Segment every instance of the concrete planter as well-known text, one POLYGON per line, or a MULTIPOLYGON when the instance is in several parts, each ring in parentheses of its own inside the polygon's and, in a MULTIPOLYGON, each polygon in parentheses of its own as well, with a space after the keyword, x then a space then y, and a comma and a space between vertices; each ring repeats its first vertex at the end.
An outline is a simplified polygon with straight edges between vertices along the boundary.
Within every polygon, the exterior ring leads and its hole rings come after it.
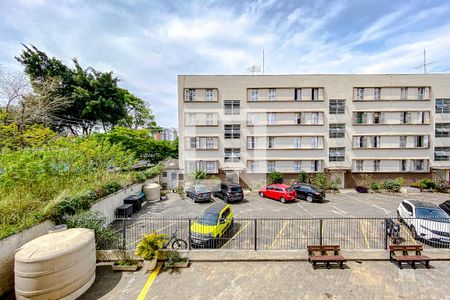
POLYGON ((155 269, 157 264, 157 258, 155 258, 151 260, 144 260, 143 269, 145 271, 151 271, 155 269))
POLYGON ((113 264, 112 266, 112 270, 115 271, 122 271, 133 272, 137 270, 139 266, 137 263, 136 264, 130 265, 119 265, 113 264))
POLYGON ((186 262, 178 262, 174 264, 175 268, 187 268, 189 264, 189 260, 188 258, 186 262))

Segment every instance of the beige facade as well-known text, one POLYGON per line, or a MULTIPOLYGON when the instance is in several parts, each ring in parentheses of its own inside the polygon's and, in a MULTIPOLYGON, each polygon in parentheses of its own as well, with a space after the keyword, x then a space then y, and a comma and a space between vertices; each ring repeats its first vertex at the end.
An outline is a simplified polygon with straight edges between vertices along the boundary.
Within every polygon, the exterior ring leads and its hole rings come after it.
POLYGON ((279 171, 292 177, 302 171, 309 173, 320 172, 330 172, 334 178, 339 178, 342 186, 354 185, 353 180, 347 180, 351 174, 369 173, 382 176, 402 174, 406 179, 435 176, 449 180, 450 158, 450 75, 442 74, 412 75, 381 75, 266 75, 262 76, 236 75, 179 75, 178 80, 179 128, 180 146, 179 161, 180 171, 186 174, 200 168, 211 174, 226 174, 222 178, 240 178, 243 183, 249 185, 265 180, 265 175, 272 171, 279 171))

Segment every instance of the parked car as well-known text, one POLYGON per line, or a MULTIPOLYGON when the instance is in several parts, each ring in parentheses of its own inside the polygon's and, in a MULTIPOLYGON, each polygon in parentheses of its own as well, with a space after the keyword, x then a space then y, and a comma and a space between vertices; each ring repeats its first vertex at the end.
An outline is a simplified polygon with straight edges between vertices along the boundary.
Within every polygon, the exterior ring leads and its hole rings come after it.
POLYGON ((446 244, 450 243, 450 218, 441 208, 431 203, 415 200, 404 200, 398 205, 397 214, 399 221, 404 222, 406 226, 410 229, 413 238, 435 243, 440 244, 446 244))
POLYGON ((273 184, 265 187, 260 188, 259 192, 259 196, 261 197, 265 197, 273 199, 278 200, 283 203, 285 203, 288 201, 295 201, 296 197, 296 193, 294 189, 287 185, 283 184, 273 184))
POLYGON ((225 242, 224 237, 225 233, 233 228, 233 213, 230 205, 222 203, 218 203, 210 206, 203 211, 195 220, 191 225, 190 234, 191 245, 201 247, 215 247, 221 241, 225 242))
POLYGON ((186 190, 186 196, 190 198, 195 202, 193 203, 200 202, 209 202, 212 200, 211 193, 207 188, 206 186, 202 185, 193 185, 186 190))
POLYGON ((231 183, 221 183, 213 193, 215 197, 217 197, 223 200, 227 203, 243 200, 244 196, 244 194, 242 188, 239 184, 231 183))
POLYGON ((439 205, 440 208, 443 209, 450 217, 450 200, 448 200, 444 202, 439 205))
POLYGON ((301 183, 297 183, 297 184, 292 185, 292 187, 296 192, 297 198, 307 200, 305 201, 311 202, 316 201, 320 201, 324 200, 326 196, 325 192, 321 189, 313 185, 301 183))

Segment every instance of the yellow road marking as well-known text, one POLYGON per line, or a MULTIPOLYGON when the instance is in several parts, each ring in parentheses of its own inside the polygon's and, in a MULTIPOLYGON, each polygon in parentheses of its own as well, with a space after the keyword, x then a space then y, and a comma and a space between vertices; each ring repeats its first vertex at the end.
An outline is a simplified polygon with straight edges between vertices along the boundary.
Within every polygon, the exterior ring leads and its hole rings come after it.
POLYGON ((282 223, 284 223, 282 227, 273 241, 269 249, 273 249, 272 248, 274 245, 276 241, 280 236, 281 234, 284 230, 286 226, 289 222, 289 221, 285 222, 282 223))
POLYGON ((360 227, 364 237, 365 244, 367 249, 370 249, 370 247, 367 236, 365 232, 364 228, 362 224, 362 222, 363 221, 359 220, 360 227))
POLYGON ((223 248, 229 243, 243 231, 250 223, 250 221, 248 221, 245 225, 241 227, 239 231, 229 240, 220 248, 223 248))
POLYGON ((411 234, 409 229, 406 225, 402 224, 403 228, 404 226, 404 231, 405 231, 409 239, 412 240, 415 245, 417 245, 418 244, 411 234))
POLYGON ((324 220, 322 220, 321 226, 321 230, 322 236, 321 234, 322 237, 322 241, 324 238, 324 220))
POLYGON ((156 268, 153 270, 148 279, 146 283, 140 293, 137 299, 138 300, 144 300, 149 291, 151 286, 153 282, 157 276, 162 265, 161 261, 160 263, 158 263, 156 268))

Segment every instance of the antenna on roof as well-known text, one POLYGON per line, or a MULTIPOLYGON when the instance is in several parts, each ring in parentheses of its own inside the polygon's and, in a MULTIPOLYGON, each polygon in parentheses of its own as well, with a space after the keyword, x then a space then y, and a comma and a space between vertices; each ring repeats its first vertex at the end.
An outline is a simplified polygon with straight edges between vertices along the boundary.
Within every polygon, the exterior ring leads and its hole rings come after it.
POLYGON ((255 75, 255 73, 261 73, 261 70, 260 66, 256 65, 255 65, 248 67, 246 71, 247 74, 255 75))
POLYGON ((427 74, 427 66, 437 63, 438 63, 437 61, 427 62, 426 51, 426 49, 424 49, 423 54, 423 65, 417 67, 414 69, 423 69, 423 74, 427 74))

